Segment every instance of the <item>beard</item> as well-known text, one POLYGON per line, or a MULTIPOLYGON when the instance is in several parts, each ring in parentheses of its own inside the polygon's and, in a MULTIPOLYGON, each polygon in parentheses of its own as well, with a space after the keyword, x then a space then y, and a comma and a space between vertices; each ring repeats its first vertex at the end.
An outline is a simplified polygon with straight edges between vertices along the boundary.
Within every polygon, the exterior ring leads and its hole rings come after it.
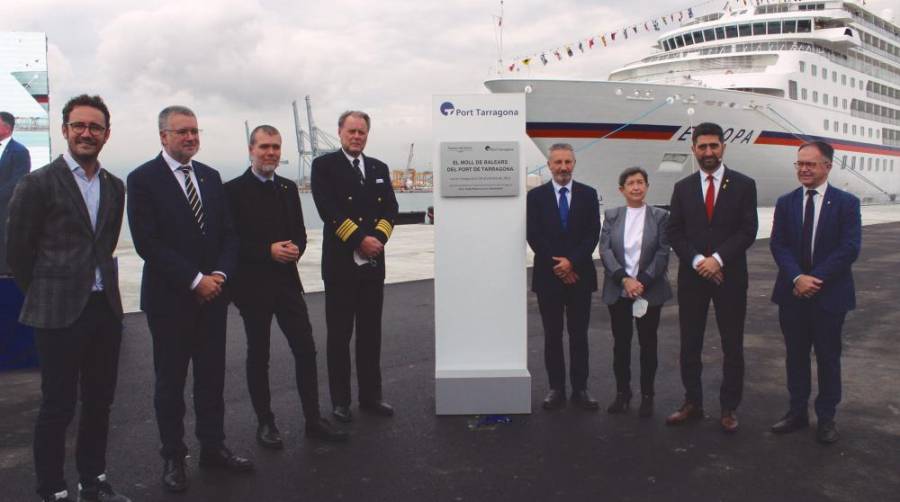
POLYGON ((267 177, 272 175, 278 167, 277 163, 268 164, 266 163, 260 163, 253 168, 259 173, 267 177))
POLYGON ((706 171, 714 171, 718 166, 720 162, 720 158, 710 155, 712 156, 705 156, 698 159, 698 162, 701 168, 702 168, 706 171))

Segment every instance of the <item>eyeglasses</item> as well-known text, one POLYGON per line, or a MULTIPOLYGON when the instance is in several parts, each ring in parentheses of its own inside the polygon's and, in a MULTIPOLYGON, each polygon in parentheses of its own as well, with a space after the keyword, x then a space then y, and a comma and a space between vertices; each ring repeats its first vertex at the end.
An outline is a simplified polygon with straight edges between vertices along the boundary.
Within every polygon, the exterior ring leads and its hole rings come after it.
POLYGON ((83 134, 85 130, 89 131, 91 135, 95 136, 99 136, 105 132, 107 128, 98 124, 92 123, 88 124, 80 122, 71 122, 66 124, 69 129, 76 134, 83 134))
POLYGON ((170 132, 178 136, 183 137, 190 135, 199 136, 203 129, 193 128, 184 128, 176 130, 170 129, 165 129, 165 131, 170 132))
POLYGON ((793 163, 796 169, 812 169, 821 164, 823 165, 830 163, 827 161, 798 161, 793 163))

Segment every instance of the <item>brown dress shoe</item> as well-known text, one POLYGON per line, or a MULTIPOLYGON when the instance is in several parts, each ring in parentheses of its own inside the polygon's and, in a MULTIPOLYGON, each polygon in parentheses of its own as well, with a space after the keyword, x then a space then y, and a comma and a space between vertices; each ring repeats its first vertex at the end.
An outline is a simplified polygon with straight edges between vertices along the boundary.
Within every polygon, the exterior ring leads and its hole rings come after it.
POLYGON ((739 427, 739 423, 738 419, 734 410, 723 410, 720 421, 720 424, 723 432, 728 433, 732 433, 737 432, 739 427))
POLYGON ((702 408, 690 402, 685 402, 678 410, 667 417, 666 422, 667 425, 678 425, 693 420, 699 420, 703 418, 704 413, 702 408))

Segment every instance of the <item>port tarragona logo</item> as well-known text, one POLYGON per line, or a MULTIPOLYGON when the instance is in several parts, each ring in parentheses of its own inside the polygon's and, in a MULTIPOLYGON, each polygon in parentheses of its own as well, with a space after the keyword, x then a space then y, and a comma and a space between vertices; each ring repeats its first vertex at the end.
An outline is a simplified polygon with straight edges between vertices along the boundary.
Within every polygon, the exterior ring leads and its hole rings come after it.
POLYGON ((452 114, 453 113, 455 109, 454 105, 450 102, 449 101, 447 102, 443 102, 440 106, 440 111, 444 116, 448 116, 452 114))

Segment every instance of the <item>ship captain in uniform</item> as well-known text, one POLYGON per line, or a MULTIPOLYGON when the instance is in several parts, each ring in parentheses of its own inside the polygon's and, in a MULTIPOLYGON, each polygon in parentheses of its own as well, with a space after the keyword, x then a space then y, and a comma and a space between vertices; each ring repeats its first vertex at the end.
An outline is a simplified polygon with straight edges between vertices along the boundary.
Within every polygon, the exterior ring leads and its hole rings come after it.
POLYGON ((323 235, 322 268, 326 297, 327 353, 329 384, 334 416, 339 422, 352 422, 350 381, 351 377, 350 341, 356 328, 356 366, 360 409, 381 416, 393 416, 393 407, 383 400, 380 365, 382 308, 385 271, 384 247, 391 235, 398 208, 387 164, 363 154, 371 124, 370 116, 360 111, 346 111, 340 117, 337 126, 342 149, 317 158, 312 162, 311 183, 315 205, 324 224, 323 235))

